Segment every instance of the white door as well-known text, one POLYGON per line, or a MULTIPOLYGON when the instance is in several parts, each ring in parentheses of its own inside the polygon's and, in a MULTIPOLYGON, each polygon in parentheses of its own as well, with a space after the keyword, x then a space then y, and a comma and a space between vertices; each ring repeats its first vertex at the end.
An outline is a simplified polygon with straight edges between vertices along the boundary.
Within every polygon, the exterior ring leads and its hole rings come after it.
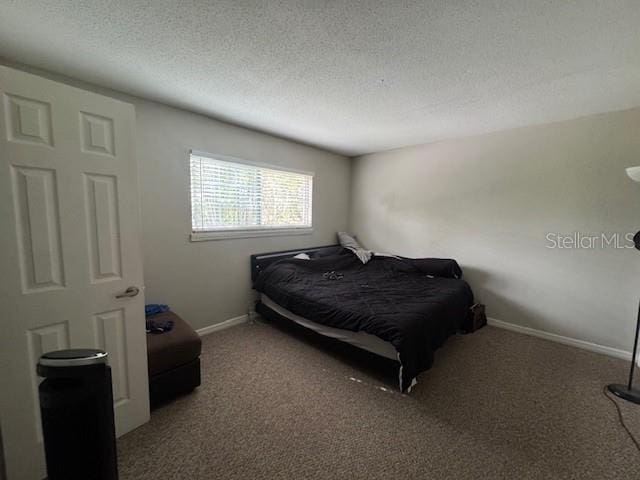
POLYGON ((144 304, 134 127, 135 113, 132 105, 11 69, 0 66, 0 423, 9 480, 43 479, 45 471, 37 389, 40 380, 35 371, 37 359, 43 352, 67 348, 101 348, 108 352, 113 378, 113 390, 117 434, 121 435, 147 421, 149 416, 144 304), (115 298, 131 286, 139 288, 141 294, 131 297, 115 298))

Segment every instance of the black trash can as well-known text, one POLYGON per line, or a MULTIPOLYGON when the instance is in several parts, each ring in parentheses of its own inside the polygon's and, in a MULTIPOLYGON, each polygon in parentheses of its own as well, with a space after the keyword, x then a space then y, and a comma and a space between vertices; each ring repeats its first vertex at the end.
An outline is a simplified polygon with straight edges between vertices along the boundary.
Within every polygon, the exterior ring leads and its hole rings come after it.
POLYGON ((39 387, 40 403, 48 480, 74 480, 78 479, 114 480, 118 478, 111 376, 110 368, 107 364, 107 354, 101 350, 87 349, 52 351, 41 356, 37 368, 38 374, 44 378, 39 387))

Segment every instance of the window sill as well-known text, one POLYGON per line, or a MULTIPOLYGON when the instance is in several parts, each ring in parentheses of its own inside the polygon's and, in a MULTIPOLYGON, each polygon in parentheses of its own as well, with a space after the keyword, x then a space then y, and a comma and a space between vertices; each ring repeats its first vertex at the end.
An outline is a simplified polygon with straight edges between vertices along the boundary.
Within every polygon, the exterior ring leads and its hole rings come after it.
POLYGON ((266 229, 244 230, 217 231, 201 232, 194 232, 190 234, 190 242, 210 241, 219 240, 247 238, 279 236, 308 235, 313 233, 313 228, 285 228, 283 229, 266 229))

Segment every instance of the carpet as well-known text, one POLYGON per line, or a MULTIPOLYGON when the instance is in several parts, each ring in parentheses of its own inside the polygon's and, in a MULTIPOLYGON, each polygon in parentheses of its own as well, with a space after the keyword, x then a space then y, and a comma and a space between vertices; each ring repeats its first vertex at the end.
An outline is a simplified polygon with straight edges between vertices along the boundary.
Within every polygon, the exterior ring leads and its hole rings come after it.
MULTIPOLYGON (((403 395, 396 390, 397 373, 391 362, 344 345, 326 341, 292 326, 256 321, 203 337, 202 387, 154 411, 149 423, 118 439, 120 479, 382 479, 640 479, 640 454, 618 422, 616 409, 601 391, 608 382, 625 382, 626 362, 488 326, 474 334, 454 336, 436 354, 434 368, 421 374, 411 394, 403 395)), ((640 438, 640 407, 617 400, 629 428, 640 438)))

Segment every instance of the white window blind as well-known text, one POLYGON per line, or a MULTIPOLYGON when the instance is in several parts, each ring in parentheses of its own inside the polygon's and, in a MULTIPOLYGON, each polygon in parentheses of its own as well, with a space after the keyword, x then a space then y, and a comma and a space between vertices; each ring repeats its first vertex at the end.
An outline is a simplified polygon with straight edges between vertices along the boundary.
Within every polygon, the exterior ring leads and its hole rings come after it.
POLYGON ((194 152, 190 157, 192 224, 192 232, 222 232, 226 231, 310 228, 312 224, 312 200, 313 174, 300 173, 208 157, 194 152))

